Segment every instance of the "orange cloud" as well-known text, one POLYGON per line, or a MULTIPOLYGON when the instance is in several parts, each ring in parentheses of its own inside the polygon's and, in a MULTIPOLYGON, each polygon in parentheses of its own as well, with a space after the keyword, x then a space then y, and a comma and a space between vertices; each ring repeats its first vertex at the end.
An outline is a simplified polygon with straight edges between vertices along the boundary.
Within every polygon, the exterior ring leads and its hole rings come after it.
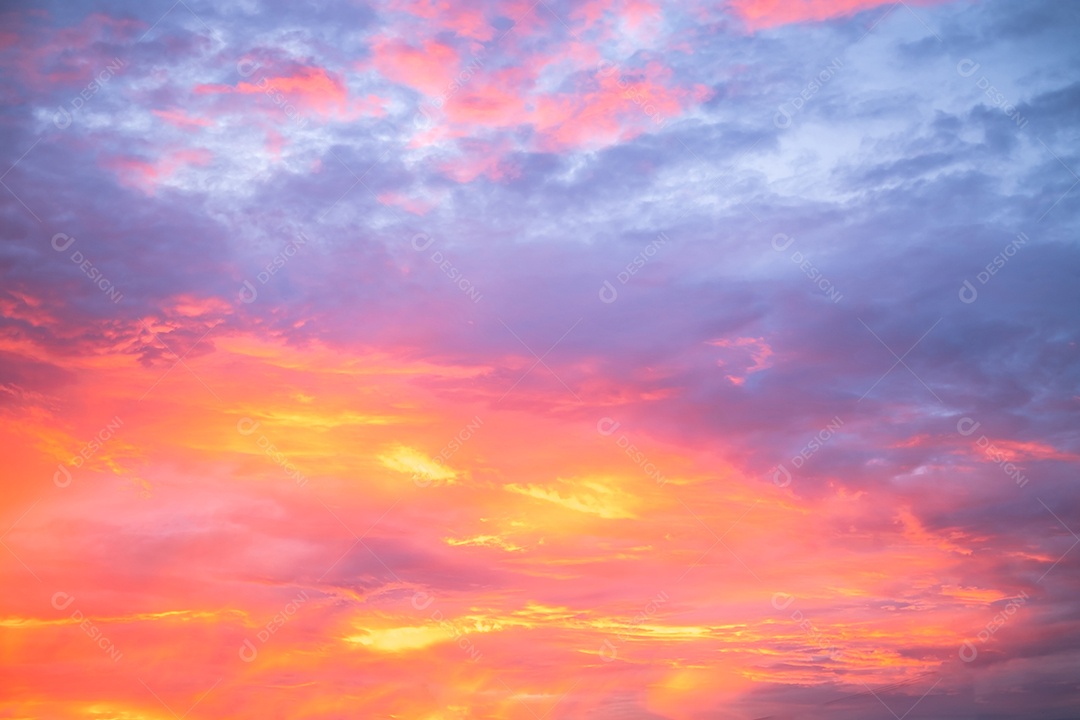
POLYGON ((1034 441, 1018 441, 998 439, 988 439, 987 443, 982 443, 981 438, 977 445, 986 456, 996 460, 1001 460, 1011 462, 1028 459, 1035 460, 1062 460, 1071 461, 1080 460, 1080 456, 1059 450, 1050 445, 1034 441))
MULTIPOLYGON (((610 437, 597 434, 594 421, 498 409, 470 387, 484 382, 493 368, 418 362, 406 348, 338 349, 236 330, 227 322, 211 332, 214 352, 188 354, 184 365, 139 365, 126 346, 93 356, 54 357, 40 347, 6 341, 0 348, 61 366, 77 379, 54 397, 23 400, 66 412, 0 410, 0 434, 15 474, 45 482, 116 413, 124 424, 67 486, 31 507, 32 497, 14 504, 5 528, 30 511, 4 539, 34 573, 62 579, 75 601, 65 614, 50 603, 53 587, 20 606, 18 593, 0 599, 0 636, 12 648, 10 666, 27 699, 10 702, 24 716, 77 717, 91 700, 99 717, 166 717, 150 693, 130 694, 141 678, 173 706, 197 708, 204 718, 234 717, 237 703, 275 715, 266 689, 290 672, 285 717, 348 713, 319 687, 365 674, 388 686, 423 672, 439 695, 375 693, 347 700, 371 716, 444 717, 529 717, 522 702, 556 702, 570 674, 632 672, 643 677, 649 706, 674 716, 769 681, 861 687, 858 681, 902 682, 954 655, 966 629, 986 624, 986 604, 1011 594, 993 582, 958 586, 957 570, 973 560, 968 540, 928 526, 909 510, 881 512, 881 495, 827 494, 818 501, 787 498, 723 465, 714 443, 662 444, 626 426, 610 437), (124 655, 107 674, 73 673, 81 683, 69 698, 35 667, 62 661, 78 671, 102 663, 102 650, 70 616, 78 608, 124 655), (668 474, 689 478, 675 488, 658 486, 621 446, 623 432, 668 474), (444 464, 436 462, 474 412, 485 422, 444 464), (832 644, 844 652, 829 670, 812 667, 809 657, 832 644), (159 679, 181 674, 180 663, 206 670, 187 685, 170 686, 159 679), (797 599, 783 614, 769 601, 778 584, 797 599), (250 664, 237 654, 247 639, 259 652, 250 664), (135 463, 149 484, 137 487, 127 474, 135 463), (539 660, 521 666, 521 647, 533 647, 539 660), (797 609, 813 626, 809 631, 790 616, 797 609), (906 652, 914 638, 923 650, 917 658, 906 652), (716 577, 724 577, 724 597, 716 598, 716 577), (294 465, 307 481, 302 487, 289 472, 294 465), (302 589, 306 601, 286 611, 302 589)), ((187 352, 208 323, 233 307, 216 299, 183 294, 146 323, 179 353, 187 352)), ((743 365, 763 365, 760 337, 715 340, 711 346, 743 354, 743 365)), ((573 698, 575 717, 598 715, 609 696, 573 698)), ((10 557, 0 579, 13 586, 31 576, 10 557)), ((23 313, 40 301, 11 295, 7 302, 23 313)))

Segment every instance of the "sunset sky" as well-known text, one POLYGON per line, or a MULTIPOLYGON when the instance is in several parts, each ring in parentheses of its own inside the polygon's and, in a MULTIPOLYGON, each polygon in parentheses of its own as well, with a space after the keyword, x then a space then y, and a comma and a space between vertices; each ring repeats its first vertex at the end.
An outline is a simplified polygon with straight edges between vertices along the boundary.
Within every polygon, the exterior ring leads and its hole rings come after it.
POLYGON ((407 719, 412 720, 936 720, 1079 717, 1080 699, 1080 2, 882 0, 374 0, 6 2, 0 17, 0 223, 0 718, 11 720, 407 719))

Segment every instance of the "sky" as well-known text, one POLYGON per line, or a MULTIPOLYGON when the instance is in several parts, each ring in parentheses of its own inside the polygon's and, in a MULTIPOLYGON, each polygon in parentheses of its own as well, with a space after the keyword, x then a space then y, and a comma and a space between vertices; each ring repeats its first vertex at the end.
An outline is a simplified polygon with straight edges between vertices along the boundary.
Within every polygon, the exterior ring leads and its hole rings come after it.
POLYGON ((1050 0, 770 0, 232 1, 104 0, 95 3, 5 2, 0 17, 0 448, 0 718, 62 720, 377 719, 445 720, 913 720, 1075 718, 1080 710, 1080 244, 1080 4, 1050 0))

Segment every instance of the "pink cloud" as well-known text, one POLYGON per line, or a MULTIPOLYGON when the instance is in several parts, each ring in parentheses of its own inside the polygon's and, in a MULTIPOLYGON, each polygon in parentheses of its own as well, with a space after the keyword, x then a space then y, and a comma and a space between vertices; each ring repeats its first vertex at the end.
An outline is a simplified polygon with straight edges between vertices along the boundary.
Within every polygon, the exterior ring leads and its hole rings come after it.
POLYGON ((460 156, 440 164, 438 169, 457 182, 467 183, 482 175, 494 180, 500 180, 517 177, 520 171, 513 163, 505 159, 508 148, 506 144, 499 142, 495 143, 473 140, 466 140, 461 143, 463 152, 460 156))
POLYGON ((709 345, 725 349, 723 357, 717 360, 717 365, 726 368, 743 368, 739 370, 734 370, 726 378, 735 385, 740 386, 744 384, 747 376, 768 368, 772 365, 770 359, 773 354, 773 350, 763 338, 741 337, 734 339, 721 339, 710 341, 709 345))
POLYGON ((203 118, 195 117, 187 114, 182 110, 175 108, 167 110, 152 110, 153 114, 172 125, 179 128, 186 129, 201 127, 208 127, 213 125, 213 121, 203 118))
POLYGON ((235 86, 216 84, 198 84, 193 91, 197 95, 235 93, 242 94, 266 94, 276 103, 275 94, 279 93, 298 105, 297 111, 301 114, 312 112, 325 116, 345 114, 348 108, 348 92, 343 79, 321 67, 302 67, 287 75, 268 75, 253 82, 240 82, 235 86))
POLYGON ((502 131, 531 125, 537 134, 531 144, 537 149, 548 151, 601 146, 635 137, 663 125, 667 118, 679 115, 686 106, 704 98, 700 88, 688 89, 668 86, 670 71, 656 63, 649 64, 640 77, 615 72, 597 75, 591 88, 576 92, 535 93, 537 78, 547 58, 536 58, 533 64, 501 70, 477 77, 449 99, 443 109, 445 124, 436 117, 436 126, 417 134, 413 144, 423 145, 442 139, 473 136, 479 128, 502 131))
POLYGON ((434 208, 434 205, 423 200, 412 198, 393 192, 385 192, 378 194, 377 199, 384 204, 397 206, 415 215, 424 216, 434 208))
POLYGON ((1080 460, 1080 456, 1059 450, 1048 444, 1032 441, 1019 441, 987 438, 987 443, 979 442, 978 446, 985 455, 992 460, 1001 460, 1013 462, 1026 459, 1037 460, 1060 460, 1071 461, 1080 460))
POLYGON ((46 35, 41 35, 33 23, 26 22, 26 17, 36 13, 26 13, 22 15, 10 14, 4 16, 5 23, 10 23, 18 30, 5 33, 1 45, 4 52, 12 52, 13 58, 4 61, 17 68, 18 74, 31 89, 46 89, 51 86, 74 88, 86 85, 97 77, 104 77, 106 82, 116 73, 123 72, 127 65, 117 46, 128 43, 135 38, 144 25, 140 21, 114 18, 100 13, 91 14, 76 26, 52 30, 46 35), (73 48, 81 48, 81 52, 72 52, 73 48))
POLYGON ((457 3, 446 0, 421 0, 414 2, 407 2, 403 0, 395 0, 390 7, 395 11, 408 13, 428 21, 433 21, 440 27, 452 31, 461 36, 480 41, 486 41, 492 39, 494 31, 487 21, 483 12, 476 7, 463 3, 457 3))
POLYGON ((623 5, 622 16, 631 31, 636 32, 657 22, 663 14, 659 5, 648 0, 626 0, 623 5))
POLYGON ((523 68, 512 68, 495 72, 471 83, 451 98, 445 107, 446 115, 452 123, 464 125, 477 125, 491 127, 510 127, 531 121, 531 116, 525 100, 534 81, 534 74, 523 68))
POLYGON ((661 80, 670 73, 658 65, 652 63, 641 78, 621 74, 616 67, 614 72, 600 74, 595 89, 579 94, 563 94, 540 97, 537 102, 536 125, 542 136, 542 145, 548 149, 595 146, 630 139, 650 130, 662 126, 666 119, 680 113, 691 94, 683 89, 667 87, 661 80))
POLYGON ((456 74, 460 59, 456 49, 435 40, 426 40, 418 47, 396 38, 380 37, 375 40, 372 48, 374 65, 384 76, 393 81, 416 89, 428 95, 438 96, 445 92, 456 74))
POLYGON ((141 190, 149 195, 154 195, 158 187, 181 169, 191 166, 207 166, 213 159, 212 153, 204 149, 184 149, 167 153, 154 162, 126 156, 117 156, 103 160, 103 165, 114 172, 121 184, 141 190))
MULTIPOLYGON (((745 21, 749 28, 755 31, 792 23, 817 22, 834 18, 848 16, 872 8, 884 5, 895 5, 891 0, 731 0, 730 8, 745 21)), ((944 0, 915 0, 916 4, 928 4, 944 0)))

